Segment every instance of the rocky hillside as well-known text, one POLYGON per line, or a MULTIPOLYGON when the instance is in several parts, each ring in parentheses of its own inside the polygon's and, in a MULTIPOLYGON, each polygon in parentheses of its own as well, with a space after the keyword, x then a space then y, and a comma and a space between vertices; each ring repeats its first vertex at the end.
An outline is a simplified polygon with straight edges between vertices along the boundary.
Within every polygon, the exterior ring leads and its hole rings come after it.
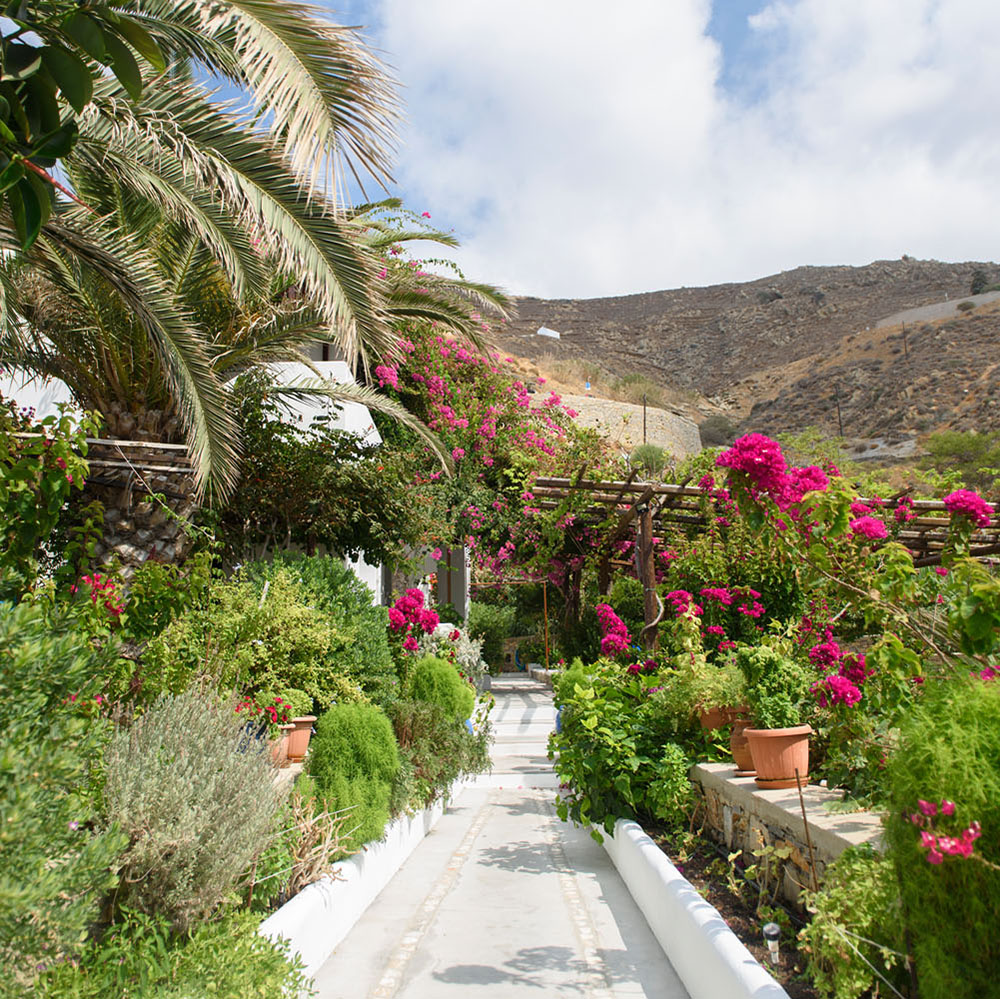
POLYGON ((587 300, 547 300, 523 298, 502 342, 506 349, 528 359, 588 360, 619 376, 639 372, 670 388, 689 390, 701 415, 723 412, 737 423, 763 430, 798 430, 813 424, 836 433, 838 391, 845 435, 863 437, 898 431, 921 432, 943 425, 1000 425, 1000 396, 995 396, 991 348, 1000 329, 1000 315, 991 304, 943 321, 907 323, 907 344, 904 350, 901 327, 877 328, 880 320, 923 305, 967 299, 974 270, 983 270, 990 285, 1000 282, 1000 266, 992 263, 919 261, 907 257, 858 267, 802 267, 751 282, 587 300), (560 332, 559 341, 536 335, 540 325, 560 332))

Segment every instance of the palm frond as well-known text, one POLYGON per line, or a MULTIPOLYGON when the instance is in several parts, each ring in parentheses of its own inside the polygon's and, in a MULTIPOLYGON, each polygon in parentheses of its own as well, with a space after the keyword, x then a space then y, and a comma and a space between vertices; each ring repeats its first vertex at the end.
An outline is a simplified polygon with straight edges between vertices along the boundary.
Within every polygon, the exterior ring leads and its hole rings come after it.
POLYGON ((228 494, 237 482, 239 447, 237 430, 222 386, 215 375, 200 339, 163 284, 158 271, 143 247, 125 233, 106 230, 74 207, 46 223, 32 251, 31 261, 44 270, 55 283, 65 282, 75 265, 81 263, 103 279, 109 290, 128 306, 134 319, 158 353, 184 427, 195 467, 198 490, 220 495, 228 494))
MULTIPOLYGON (((157 171, 164 162, 179 161, 186 172, 214 190, 225 206, 254 232, 282 270, 300 277, 302 290, 328 322, 328 334, 350 361, 368 370, 371 356, 380 357, 394 350, 395 340, 371 288, 376 263, 356 228, 335 217, 322 203, 308 200, 298 179, 286 165, 278 149, 263 136, 247 131, 235 117, 225 114, 196 87, 165 81, 138 106, 128 104, 114 93, 114 84, 109 82, 97 93, 92 114, 102 116, 122 157, 118 182, 128 185, 127 155, 157 171)), ((84 116, 84 129, 90 129, 90 116, 84 116)))
POLYGON ((322 399, 338 402, 354 402, 391 417, 414 432, 425 443, 438 459, 444 471, 450 476, 454 470, 454 462, 440 439, 421 421, 407 410, 401 404, 370 387, 351 383, 336 383, 322 379, 303 379, 288 385, 276 385, 270 390, 273 395, 294 399, 318 401, 322 399))
POLYGON ((280 142, 296 173, 315 185, 321 172, 340 164, 347 167, 364 191, 363 174, 385 187, 391 180, 390 164, 399 112, 396 88, 385 69, 354 30, 332 23, 324 9, 291 0, 181 0, 139 0, 138 6, 147 13, 225 47, 232 54, 229 60, 210 59, 208 68, 247 89, 260 119, 280 142))

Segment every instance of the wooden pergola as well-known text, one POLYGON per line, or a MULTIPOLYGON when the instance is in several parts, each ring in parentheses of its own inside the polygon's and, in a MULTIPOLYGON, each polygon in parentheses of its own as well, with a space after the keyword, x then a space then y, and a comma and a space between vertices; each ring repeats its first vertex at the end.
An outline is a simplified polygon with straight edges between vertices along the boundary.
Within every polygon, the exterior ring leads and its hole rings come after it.
MULTIPOLYGON (((587 506, 576 511, 578 520, 587 525, 603 524, 617 515, 617 521, 606 541, 599 563, 599 588, 603 595, 609 590, 614 546, 634 533, 636 542, 636 570, 644 591, 645 624, 642 643, 655 646, 655 630, 663 614, 663 606, 656 592, 653 538, 674 527, 703 531, 709 524, 701 506, 707 493, 702 488, 686 484, 649 483, 637 480, 637 472, 622 481, 587 480, 582 474, 574 478, 538 478, 532 487, 537 507, 555 511, 579 494, 587 494, 587 506)), ((881 502, 880 508, 893 511, 901 505, 909 506, 912 516, 898 533, 898 540, 913 553, 915 567, 939 565, 947 541, 950 517, 942 500, 908 499, 910 490, 905 490, 881 502)), ((1000 554, 1000 512, 994 512, 989 525, 973 531, 969 544, 970 557, 981 559, 1000 554)), ((871 500, 859 498, 861 502, 874 506, 871 500)))

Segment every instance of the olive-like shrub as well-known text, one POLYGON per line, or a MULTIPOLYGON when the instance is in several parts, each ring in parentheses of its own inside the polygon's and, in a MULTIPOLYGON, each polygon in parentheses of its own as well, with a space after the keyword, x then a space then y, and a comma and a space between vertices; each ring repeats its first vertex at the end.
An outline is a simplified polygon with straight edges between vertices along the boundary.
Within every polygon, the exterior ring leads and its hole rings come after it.
POLYGON ((146 712, 114 734, 106 752, 104 800, 107 823, 124 831, 130 840, 122 860, 117 905, 168 918, 176 930, 183 930, 213 912, 234 890, 269 837, 273 818, 285 796, 273 782, 273 769, 266 746, 248 735, 233 703, 211 690, 190 689, 176 696, 162 695, 146 712))

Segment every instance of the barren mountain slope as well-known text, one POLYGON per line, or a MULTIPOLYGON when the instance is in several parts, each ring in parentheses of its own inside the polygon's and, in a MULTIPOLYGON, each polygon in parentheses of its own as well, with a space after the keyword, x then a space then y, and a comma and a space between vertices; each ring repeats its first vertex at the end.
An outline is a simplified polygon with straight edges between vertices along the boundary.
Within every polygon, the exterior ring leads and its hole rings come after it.
POLYGON ((725 390, 734 380, 817 353, 842 336, 873 326, 878 319, 900 310, 968 294, 972 271, 983 268, 991 283, 1000 281, 1000 267, 992 264, 905 260, 879 261, 863 267, 803 267, 747 283, 661 291, 619 297, 576 300, 548 300, 525 298, 518 300, 518 315, 501 338, 510 351, 535 358, 549 351, 594 359, 615 372, 641 371, 661 381, 676 383, 710 396, 725 390), (562 333, 559 342, 534 334, 543 325, 562 333))
POLYGON ((1000 316, 986 305, 967 317, 912 327, 909 357, 904 356, 900 329, 875 329, 878 320, 903 310, 968 296, 973 271, 982 269, 990 284, 1000 282, 1000 266, 992 263, 945 263, 906 258, 858 267, 802 267, 757 281, 590 300, 519 299, 519 314, 500 338, 505 348, 525 358, 584 359, 618 375, 640 372, 667 386, 695 391, 695 407, 705 414, 721 410, 754 429, 797 430, 813 424, 838 431, 834 384, 839 381, 844 432, 849 436, 866 436, 891 430, 918 432, 942 425, 1000 425, 1000 413, 991 398, 995 378, 992 367, 1000 316), (539 325, 560 331, 560 341, 535 335, 539 325))

